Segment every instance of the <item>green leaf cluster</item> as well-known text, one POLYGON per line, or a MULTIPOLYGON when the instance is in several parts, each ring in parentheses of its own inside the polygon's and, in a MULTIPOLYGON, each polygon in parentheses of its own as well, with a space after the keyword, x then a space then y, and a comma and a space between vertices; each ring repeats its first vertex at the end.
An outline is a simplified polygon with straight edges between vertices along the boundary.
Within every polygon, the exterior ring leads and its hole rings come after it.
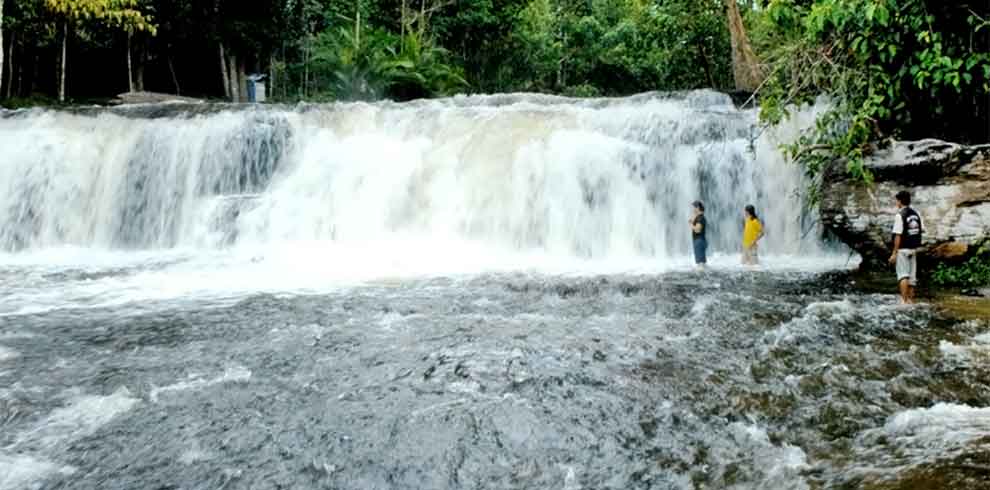
POLYGON ((156 32, 157 27, 153 22, 152 16, 141 9, 143 6, 141 0, 45 0, 45 6, 52 13, 74 22, 91 21, 117 28, 121 28, 125 30, 147 32, 153 36, 156 32))
POLYGON ((754 39, 767 60, 769 76, 761 89, 761 119, 770 124, 781 122, 791 110, 825 95, 830 107, 806 133, 784 149, 817 181, 825 169, 839 161, 849 176, 868 184, 873 179, 863 159, 895 138, 939 137, 960 142, 987 140, 989 130, 987 114, 990 92, 990 57, 987 15, 961 3, 926 0, 771 0, 755 19, 754 39))
POLYGON ((948 265, 944 263, 940 263, 932 275, 932 281, 936 286, 965 287, 981 287, 990 286, 990 242, 982 246, 977 253, 965 262, 958 265, 948 265))
POLYGON ((357 29, 351 26, 337 26, 305 38, 301 45, 306 54, 302 62, 291 65, 280 64, 273 67, 272 72, 282 82, 304 78, 306 100, 373 100, 384 97, 403 100, 448 95, 458 92, 468 86, 460 68, 452 62, 450 54, 421 33, 413 31, 402 37, 384 29, 364 26, 357 29))

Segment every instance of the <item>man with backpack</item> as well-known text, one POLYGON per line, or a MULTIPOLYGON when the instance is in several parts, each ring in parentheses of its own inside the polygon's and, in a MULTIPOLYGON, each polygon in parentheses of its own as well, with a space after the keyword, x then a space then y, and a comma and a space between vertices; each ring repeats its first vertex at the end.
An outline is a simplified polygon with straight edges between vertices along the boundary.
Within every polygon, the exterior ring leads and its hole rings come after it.
POLYGON ((924 228, 921 216, 910 207, 911 201, 911 195, 906 190, 896 193, 896 197, 898 211, 894 218, 893 231, 893 251, 889 259, 890 264, 895 264, 902 304, 914 304, 914 290, 917 284, 917 251, 921 247, 924 228))

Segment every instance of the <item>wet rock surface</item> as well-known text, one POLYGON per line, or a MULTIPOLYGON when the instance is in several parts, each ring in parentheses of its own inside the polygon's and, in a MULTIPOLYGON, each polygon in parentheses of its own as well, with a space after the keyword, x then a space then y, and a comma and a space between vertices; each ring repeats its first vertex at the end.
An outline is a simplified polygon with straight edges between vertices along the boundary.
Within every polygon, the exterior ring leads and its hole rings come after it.
POLYGON ((822 224, 862 256, 866 267, 881 267, 890 253, 893 217, 896 210, 894 196, 900 189, 912 192, 912 207, 922 215, 926 225, 925 244, 927 251, 925 257, 932 261, 961 261, 973 254, 990 235, 990 145, 966 146, 935 140, 924 140, 912 142, 899 142, 869 160, 867 166, 876 178, 875 185, 868 187, 850 180, 836 170, 828 177, 820 209, 822 224))
MULTIPOLYGON (((856 292, 844 274, 676 272, 654 276, 557 277, 511 274, 373 284, 312 296, 262 294, 225 301, 176 300, 168 303, 53 311, 0 317, 0 465, 0 488, 528 488, 792 489, 839 488, 909 489, 922 482, 987 488, 977 469, 984 465, 990 418, 989 322, 950 319, 932 307, 896 307, 893 296, 856 292)), ((23 277, 23 271, 6 269, 3 275, 23 277)))

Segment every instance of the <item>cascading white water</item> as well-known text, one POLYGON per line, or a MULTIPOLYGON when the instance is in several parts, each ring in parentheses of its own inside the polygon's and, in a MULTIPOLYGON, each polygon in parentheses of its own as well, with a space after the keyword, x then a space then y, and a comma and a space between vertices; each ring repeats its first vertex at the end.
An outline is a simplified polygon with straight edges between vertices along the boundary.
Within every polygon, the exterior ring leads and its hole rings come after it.
POLYGON ((738 111, 727 96, 708 91, 675 95, 647 94, 630 98, 582 100, 530 95, 462 97, 425 102, 240 108, 210 106, 159 108, 150 116, 137 109, 89 111, 77 114, 39 110, 8 113, 0 118, 0 249, 10 252, 66 246, 106 249, 214 249, 245 246, 261 248, 301 242, 372 248, 401 255, 404 250, 424 246, 443 256, 445 247, 472 246, 504 252, 539 253, 547 256, 598 259, 633 257, 662 261, 689 255, 688 219, 692 200, 702 199, 707 205, 712 252, 734 253, 738 250, 743 206, 752 202, 763 217, 768 235, 763 252, 782 255, 816 253, 819 239, 802 230, 801 171, 783 160, 771 135, 758 132, 755 111, 738 111))

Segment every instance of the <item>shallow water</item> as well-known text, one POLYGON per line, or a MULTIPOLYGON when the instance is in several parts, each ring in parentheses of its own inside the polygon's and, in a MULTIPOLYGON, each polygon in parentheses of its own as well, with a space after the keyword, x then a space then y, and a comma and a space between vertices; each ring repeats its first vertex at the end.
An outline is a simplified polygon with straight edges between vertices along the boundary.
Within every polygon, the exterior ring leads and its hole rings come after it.
MULTIPOLYGON (((682 271, 607 274, 493 273, 361 282, 311 294, 261 292, 202 298, 191 296, 53 307, 39 313, 6 312, 0 323, 0 488, 657 488, 665 489, 990 488, 985 470, 990 448, 990 322, 951 320, 929 306, 899 307, 892 296, 856 292, 845 273, 716 269, 706 273, 682 271)), ((95 282, 154 272, 155 267, 46 271, 24 264, 6 266, 0 280, 8 286, 33 275, 44 280, 95 282)))

